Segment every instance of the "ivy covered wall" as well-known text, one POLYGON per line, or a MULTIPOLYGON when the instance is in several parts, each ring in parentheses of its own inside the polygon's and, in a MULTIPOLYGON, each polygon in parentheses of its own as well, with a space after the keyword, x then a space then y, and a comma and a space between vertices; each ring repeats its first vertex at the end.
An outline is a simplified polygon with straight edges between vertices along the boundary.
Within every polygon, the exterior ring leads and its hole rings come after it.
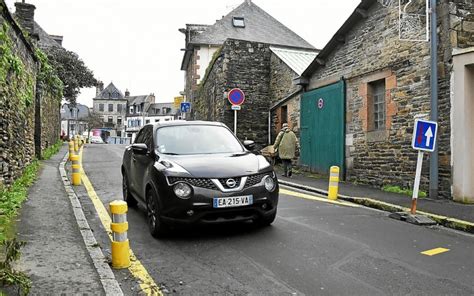
POLYGON ((60 134, 60 104, 63 86, 61 82, 48 62, 45 54, 35 47, 24 32, 13 19, 4 2, 0 0, 0 187, 11 184, 15 179, 21 175, 23 170, 35 157, 41 158, 42 150, 58 142, 60 134))

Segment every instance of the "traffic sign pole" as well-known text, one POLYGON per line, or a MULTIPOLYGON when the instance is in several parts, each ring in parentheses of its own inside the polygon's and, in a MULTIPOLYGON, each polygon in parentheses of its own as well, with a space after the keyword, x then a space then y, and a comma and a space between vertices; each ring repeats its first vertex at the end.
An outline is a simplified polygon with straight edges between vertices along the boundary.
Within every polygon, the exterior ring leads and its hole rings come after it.
POLYGON ((234 110, 234 134, 237 135, 237 110, 234 110))
POLYGON ((415 215, 416 213, 417 200, 419 191, 419 188, 421 176, 423 157, 423 151, 419 150, 418 152, 418 156, 416 168, 415 180, 413 188, 412 200, 411 209, 411 214, 415 215))

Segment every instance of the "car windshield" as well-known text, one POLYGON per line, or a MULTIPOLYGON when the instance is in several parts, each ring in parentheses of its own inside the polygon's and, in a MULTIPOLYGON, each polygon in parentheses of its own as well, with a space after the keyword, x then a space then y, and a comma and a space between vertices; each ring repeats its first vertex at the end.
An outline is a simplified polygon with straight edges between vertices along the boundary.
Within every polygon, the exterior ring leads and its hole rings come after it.
POLYGON ((203 125, 179 125, 177 126, 170 126, 157 129, 157 146, 158 152, 165 154, 178 155, 201 154, 232 153, 236 153, 243 152, 244 150, 238 141, 230 131, 226 128, 221 126, 203 125))

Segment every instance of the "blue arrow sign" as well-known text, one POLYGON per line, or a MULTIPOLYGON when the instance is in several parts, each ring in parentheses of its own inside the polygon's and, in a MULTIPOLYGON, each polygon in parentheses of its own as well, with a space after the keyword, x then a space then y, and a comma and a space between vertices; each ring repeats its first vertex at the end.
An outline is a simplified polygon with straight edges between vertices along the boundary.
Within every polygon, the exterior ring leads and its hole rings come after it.
POLYGON ((435 151, 438 126, 436 122, 424 120, 419 120, 419 119, 415 121, 412 143, 412 147, 417 150, 427 151, 431 152, 435 151))
POLYGON ((182 113, 186 113, 190 112, 191 107, 191 103, 189 102, 182 102, 180 105, 180 110, 182 113))

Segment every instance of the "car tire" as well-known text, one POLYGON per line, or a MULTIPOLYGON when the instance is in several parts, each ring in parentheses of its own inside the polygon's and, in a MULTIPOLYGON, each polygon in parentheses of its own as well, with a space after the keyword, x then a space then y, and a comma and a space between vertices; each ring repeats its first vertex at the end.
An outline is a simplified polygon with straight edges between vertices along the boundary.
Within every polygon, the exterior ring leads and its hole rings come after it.
POLYGON ((261 217, 256 220, 255 219, 255 224, 259 227, 263 227, 268 226, 272 224, 276 218, 277 213, 276 210, 273 214, 266 216, 261 217))
POLYGON ((123 188, 123 199, 127 204, 127 205, 131 207, 135 207, 137 205, 137 201, 130 192, 128 178, 126 174, 127 173, 123 173, 122 190, 123 188))
POLYGON ((160 213, 160 209, 158 199, 158 197, 154 189, 150 189, 147 191, 146 198, 147 221, 149 229, 151 235, 156 238, 160 238, 164 236, 168 233, 168 227, 161 220, 160 213))

